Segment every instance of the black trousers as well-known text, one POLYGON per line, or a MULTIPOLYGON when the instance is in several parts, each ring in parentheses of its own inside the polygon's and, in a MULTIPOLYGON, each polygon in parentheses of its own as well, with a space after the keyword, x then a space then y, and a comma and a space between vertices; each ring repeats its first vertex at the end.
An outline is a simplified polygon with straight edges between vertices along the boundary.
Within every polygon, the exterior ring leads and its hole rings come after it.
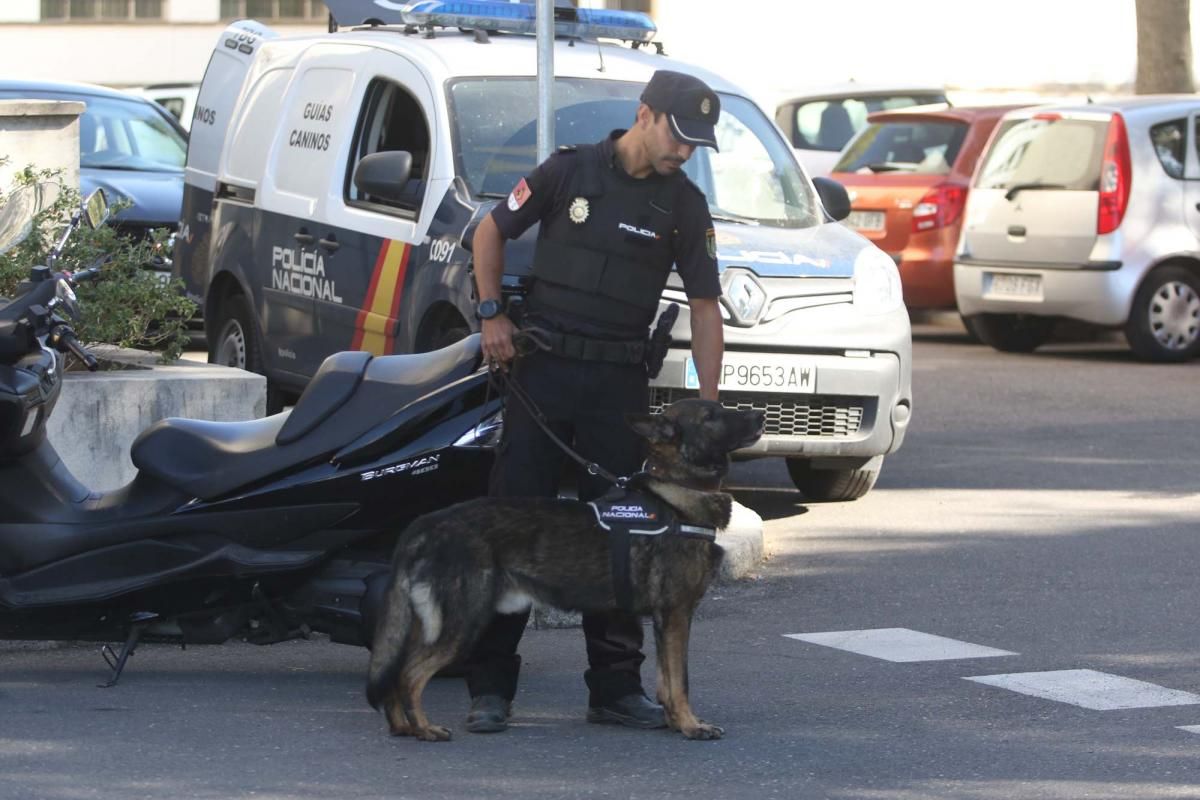
MULTIPOLYGON (((629 412, 646 413, 648 406, 648 383, 643 364, 626 365, 570 359, 539 352, 518 360, 511 373, 545 416, 555 434, 589 461, 594 461, 615 474, 626 475, 638 470, 644 458, 642 440, 630 429, 623 416, 629 412)), ((544 433, 517 398, 507 398, 503 434, 490 482, 491 496, 556 496, 565 464, 575 465, 544 433)), ((589 668, 585 674, 590 706, 602 704, 642 690, 641 675, 643 632, 638 616, 616 610, 582 615, 589 668)), ((494 693, 511 700, 515 694, 521 660, 516 651, 530 613, 495 615, 467 662, 467 684, 472 697, 494 693)), ((578 496, 583 501, 594 499, 610 489, 609 483, 578 468, 578 496)))

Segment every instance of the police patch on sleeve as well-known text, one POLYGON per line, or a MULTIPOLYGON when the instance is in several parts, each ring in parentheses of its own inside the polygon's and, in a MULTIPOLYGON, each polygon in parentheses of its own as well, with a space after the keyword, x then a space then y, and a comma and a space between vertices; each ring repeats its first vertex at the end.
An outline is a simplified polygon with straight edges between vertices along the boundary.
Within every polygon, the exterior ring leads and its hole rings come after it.
POLYGON ((532 193, 527 184, 526 180, 523 177, 521 180, 508 196, 507 203, 508 210, 515 212, 520 209, 529 198, 532 193))
POLYGON ((706 249, 709 257, 715 260, 716 258, 716 240, 714 228, 709 228, 706 232, 705 237, 706 249))

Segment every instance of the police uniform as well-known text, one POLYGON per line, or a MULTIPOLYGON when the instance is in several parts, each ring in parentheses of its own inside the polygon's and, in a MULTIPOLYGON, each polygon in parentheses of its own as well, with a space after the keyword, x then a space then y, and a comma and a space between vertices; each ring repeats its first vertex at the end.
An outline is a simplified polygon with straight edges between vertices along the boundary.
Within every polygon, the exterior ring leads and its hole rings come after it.
MULTIPOLYGON (((545 330, 552 349, 516 359, 511 377, 530 395, 553 431, 585 458, 620 476, 636 472, 643 460, 642 443, 625 422, 626 413, 647 413, 648 382, 644 360, 645 341, 672 266, 680 273, 688 298, 718 298, 720 292, 711 218, 704 194, 682 173, 635 178, 623 171, 614 143, 624 132, 619 130, 597 144, 564 148, 534 169, 491 214, 503 238, 516 238, 535 223, 541 223, 522 326, 545 330)), ((566 456, 537 425, 520 402, 506 402, 504 431, 489 489, 493 496, 555 496, 566 456)), ((582 616, 590 668, 585 675, 593 708, 641 691, 642 627, 637 617, 622 610, 582 616)), ((476 647, 467 675, 471 696, 496 695, 513 700, 521 658, 515 653, 529 614, 525 613, 496 616, 476 647)), ((701 89, 693 93, 693 116, 710 118, 698 130, 711 132, 720 108, 715 93, 691 77, 668 72, 701 89)), ((681 97, 659 71, 641 98, 653 108, 664 109, 681 97)), ((609 485, 597 476, 579 474, 579 499, 586 501, 602 495, 609 485)))

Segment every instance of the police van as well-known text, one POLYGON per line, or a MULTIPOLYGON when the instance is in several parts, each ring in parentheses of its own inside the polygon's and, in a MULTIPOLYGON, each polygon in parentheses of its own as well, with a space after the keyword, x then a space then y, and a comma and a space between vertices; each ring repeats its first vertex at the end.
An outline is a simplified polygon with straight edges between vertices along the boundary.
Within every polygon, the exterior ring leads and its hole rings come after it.
MULTIPOLYGON (((436 349, 479 328, 469 245, 474 226, 535 166, 537 115, 536 44, 532 4, 482 1, 409 3, 333 0, 326 3, 337 20, 328 33, 283 38, 252 20, 234 23, 219 36, 194 111, 175 268, 203 312, 211 360, 266 374, 272 407, 303 388, 329 353, 358 349, 384 354, 436 349)), ((559 144, 592 143, 633 122, 641 88, 657 68, 695 73, 720 94, 719 151, 699 147, 684 169, 710 200, 722 284, 726 350, 720 387, 724 404, 766 410, 767 433, 741 457, 784 456, 796 486, 813 500, 853 500, 873 487, 884 457, 902 445, 911 412, 911 334, 895 264, 881 250, 833 219, 849 212, 845 192, 834 182, 810 182, 775 124, 738 88, 711 72, 670 60, 650 43, 655 28, 645 14, 559 7, 554 48, 555 141, 559 144)), ((663 368, 651 384, 653 408, 697 393, 683 283, 673 274, 661 300, 683 308, 663 368)), ((517 296, 527 281, 537 229, 507 245, 505 288, 517 296)))

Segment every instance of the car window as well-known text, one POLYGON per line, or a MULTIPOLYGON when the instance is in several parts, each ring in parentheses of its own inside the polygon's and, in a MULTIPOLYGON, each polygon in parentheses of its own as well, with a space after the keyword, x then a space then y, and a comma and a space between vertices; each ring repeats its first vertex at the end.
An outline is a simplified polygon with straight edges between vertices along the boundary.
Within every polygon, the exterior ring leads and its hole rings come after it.
MULTIPOLYGON (((722 111, 716 131, 720 153, 699 147, 683 169, 705 194, 714 215, 789 227, 807 227, 821 223, 819 205, 787 144, 760 110, 744 97, 721 94, 722 111)), ((477 195, 503 197, 536 165, 536 87, 532 78, 463 78, 450 85, 449 93, 456 143, 457 170, 477 195)), ((613 130, 627 128, 633 122, 643 84, 591 79, 562 79, 555 81, 555 138, 559 144, 593 143, 601 140, 613 130)))
POLYGON ((424 195, 430 160, 430 135, 425 116, 418 101, 398 84, 382 79, 376 79, 368 86, 358 124, 353 156, 350 160, 346 177, 346 201, 353 204, 363 203, 411 212, 419 210, 424 195), (363 194, 353 183, 353 171, 360 160, 367 155, 387 151, 407 151, 413 156, 410 175, 400 199, 385 199, 363 194))
POLYGON ((945 103, 947 98, 942 94, 921 94, 914 93, 892 96, 870 96, 820 100, 799 104, 794 109, 793 146, 800 148, 839 152, 856 133, 866 127, 868 114, 876 111, 906 108, 921 105, 945 103))
POLYGON ((1182 179, 1184 174, 1186 130, 1186 119, 1178 119, 1154 125, 1150 129, 1150 134, 1154 149, 1160 163, 1168 175, 1177 179, 1182 179))
POLYGON ((99 97, 86 97, 86 110, 80 118, 80 167, 162 171, 183 169, 186 152, 186 141, 170 123, 150 104, 99 97))
POLYGON ((868 174, 889 171, 899 171, 918 174, 946 174, 950 172, 968 131, 968 123, 955 121, 895 121, 872 123, 848 147, 832 171, 868 174))
POLYGON ((182 97, 160 97, 154 99, 178 120, 182 118, 185 102, 182 97))
POLYGON ((976 177, 975 186, 990 189, 1007 189, 1019 184, 1044 185, 1071 190, 1096 191, 1099 185, 1100 167, 1109 121, 1064 119, 1054 116, 1040 116, 1028 119, 1007 120, 999 126, 976 177))

